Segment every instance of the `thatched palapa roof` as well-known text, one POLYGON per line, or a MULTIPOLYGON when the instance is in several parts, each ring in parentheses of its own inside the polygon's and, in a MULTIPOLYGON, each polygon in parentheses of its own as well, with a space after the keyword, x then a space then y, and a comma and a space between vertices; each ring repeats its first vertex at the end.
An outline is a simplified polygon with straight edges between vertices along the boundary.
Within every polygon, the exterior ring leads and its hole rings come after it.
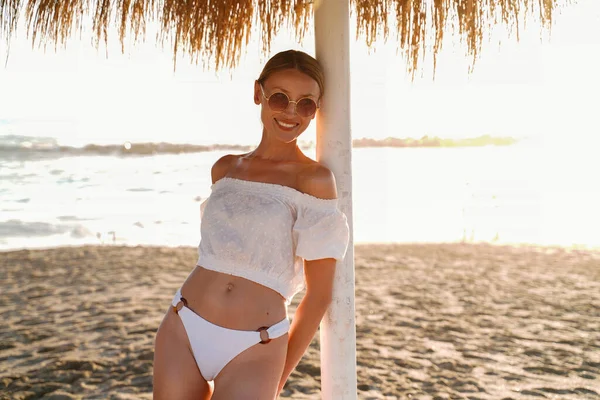
MULTIPOLYGON (((256 29, 260 33, 263 52, 268 53, 272 39, 282 27, 294 28, 297 38, 301 40, 310 24, 314 9, 323 1, 341 1, 334 0, 246 0, 0 0, 0 35, 9 40, 16 31, 20 17, 24 14, 28 34, 34 44, 65 44, 68 37, 85 27, 92 29, 96 46, 102 41, 107 42, 110 25, 117 27, 122 46, 125 38, 132 35, 135 41, 145 36, 146 24, 155 20, 160 26, 158 41, 163 44, 168 41, 172 47, 175 61, 179 53, 189 54, 193 61, 219 69, 223 67, 235 68, 244 47, 249 43, 251 33, 256 29)), ((379 36, 387 39, 393 29, 397 34, 399 49, 407 59, 407 69, 414 74, 427 50, 433 51, 434 64, 446 33, 458 35, 467 46, 467 51, 475 63, 482 43, 493 24, 503 24, 518 36, 518 27, 525 16, 533 17, 546 27, 550 27, 554 12, 559 2, 566 3, 571 0, 351 0, 351 12, 357 21, 357 36, 363 37, 370 46, 379 36)))

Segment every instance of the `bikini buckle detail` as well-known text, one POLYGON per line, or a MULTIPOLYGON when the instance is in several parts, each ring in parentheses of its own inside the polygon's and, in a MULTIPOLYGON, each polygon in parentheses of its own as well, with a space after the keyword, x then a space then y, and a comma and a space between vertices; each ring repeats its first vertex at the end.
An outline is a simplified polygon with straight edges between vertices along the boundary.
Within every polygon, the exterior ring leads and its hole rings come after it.
POLYGON ((261 340, 259 343, 262 344, 268 344, 272 339, 269 338, 269 334, 267 331, 268 327, 264 326, 256 330, 259 332, 261 340))
POLYGON ((173 307, 174 312, 177 314, 178 314, 181 309, 185 306, 187 307, 187 301, 185 298, 181 297, 179 302, 174 306, 173 307))

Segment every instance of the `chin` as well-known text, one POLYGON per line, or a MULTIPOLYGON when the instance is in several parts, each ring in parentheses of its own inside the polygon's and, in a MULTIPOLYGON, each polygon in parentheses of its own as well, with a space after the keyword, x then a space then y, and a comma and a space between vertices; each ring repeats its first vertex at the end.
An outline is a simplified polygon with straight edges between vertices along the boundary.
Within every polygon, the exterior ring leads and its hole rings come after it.
POLYGON ((285 143, 290 143, 296 140, 307 128, 300 125, 293 130, 289 131, 285 131, 279 128, 277 122, 273 121, 272 130, 273 136, 278 140, 285 143))

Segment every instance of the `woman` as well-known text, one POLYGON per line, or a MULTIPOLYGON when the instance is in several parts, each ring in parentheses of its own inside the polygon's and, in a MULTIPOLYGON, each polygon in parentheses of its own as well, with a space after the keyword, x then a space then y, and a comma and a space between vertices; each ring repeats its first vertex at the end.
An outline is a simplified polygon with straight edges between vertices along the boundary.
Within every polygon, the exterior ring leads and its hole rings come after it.
POLYGON ((197 265, 177 292, 156 334, 154 364, 154 400, 208 399, 219 400, 254 399, 275 399, 309 345, 331 300, 335 263, 344 257, 348 241, 347 219, 337 208, 337 195, 334 177, 328 169, 304 155, 297 145, 297 139, 314 119, 324 88, 323 72, 317 61, 305 53, 291 50, 277 54, 268 61, 254 87, 254 103, 261 106, 262 138, 257 148, 248 154, 224 156, 213 165, 211 172, 213 185, 211 195, 201 206, 201 238, 197 265), (291 298, 305 286, 306 292, 297 309, 291 327, 286 314, 291 298))

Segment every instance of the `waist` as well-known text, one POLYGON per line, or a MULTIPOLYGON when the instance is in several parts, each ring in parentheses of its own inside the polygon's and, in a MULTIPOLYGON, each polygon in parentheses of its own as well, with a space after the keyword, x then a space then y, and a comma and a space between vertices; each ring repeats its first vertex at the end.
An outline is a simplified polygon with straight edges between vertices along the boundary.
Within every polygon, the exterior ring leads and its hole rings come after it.
POLYGON ((277 292, 267 287, 244 278, 196 266, 181 287, 182 294, 188 302, 188 307, 212 323, 231 329, 246 330, 254 330, 262 326, 270 326, 287 317, 287 309, 284 298, 277 292))
POLYGON ((296 276, 297 274, 293 260, 283 260, 273 268, 273 260, 258 260, 251 257, 247 260, 242 260, 229 254, 225 256, 217 256, 208 252, 200 252, 196 265, 203 266, 207 269, 222 273, 228 276, 240 277, 254 283, 270 289, 277 293, 285 299, 293 296, 296 288, 299 284, 298 280, 303 280, 302 276, 296 276), (267 268, 262 262, 272 265, 267 268))

